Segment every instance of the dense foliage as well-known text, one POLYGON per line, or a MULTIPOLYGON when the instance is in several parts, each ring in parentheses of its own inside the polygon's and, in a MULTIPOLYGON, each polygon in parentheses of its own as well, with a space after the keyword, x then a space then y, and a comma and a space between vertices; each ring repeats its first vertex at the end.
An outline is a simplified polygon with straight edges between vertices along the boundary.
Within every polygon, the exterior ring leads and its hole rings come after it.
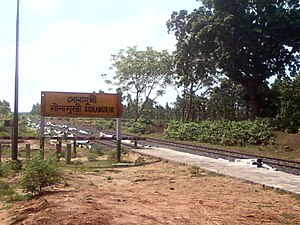
POLYGON ((166 86, 170 83, 170 77, 172 74, 172 56, 165 50, 161 51, 157 51, 150 47, 145 50, 138 50, 137 47, 128 47, 127 50, 121 50, 116 54, 112 55, 112 68, 116 69, 116 74, 112 80, 106 80, 107 83, 116 85, 126 98, 130 106, 134 111, 134 115, 135 120, 139 119, 144 112, 147 103, 151 98, 153 100, 162 95, 165 91, 166 86))
POLYGON ((26 162, 25 169, 24 173, 22 177, 21 182, 22 187, 25 191, 33 194, 37 194, 41 192, 42 188, 58 183, 61 179, 62 175, 56 158, 45 160, 38 155, 34 155, 30 160, 26 162))
MULTIPOLYGON (((285 1, 278 0, 262 1, 245 0, 241 1, 221 0, 202 0, 199 8, 189 13, 185 9, 178 12, 174 12, 167 24, 169 31, 174 31, 177 41, 177 49, 175 54, 180 61, 176 63, 178 72, 185 68, 185 73, 180 73, 181 76, 186 77, 186 74, 191 74, 190 67, 196 70, 196 74, 214 75, 214 70, 210 68, 212 64, 217 71, 243 86, 250 106, 250 115, 252 119, 260 115, 260 109, 263 105, 261 93, 268 90, 268 86, 263 86, 267 79, 274 75, 284 76, 288 75, 287 70, 294 76, 299 68, 300 18, 300 2, 295 0, 285 1), (267 89, 262 92, 260 92, 263 88, 267 89), (183 68, 180 63, 184 63, 183 68)), ((190 80, 191 84, 195 82, 195 78, 193 75, 190 80)), ((196 80, 200 80, 199 76, 196 80)))
POLYGON ((30 114, 35 115, 40 115, 41 111, 40 113, 41 107, 39 103, 35 103, 37 104, 34 104, 30 113, 30 114))
POLYGON ((275 99, 277 113, 274 122, 274 126, 279 130, 283 130, 289 132, 300 132, 300 74, 293 79, 289 78, 277 79, 272 86, 272 90, 275 92, 276 100, 275 99))
POLYGON ((8 102, 4 100, 2 102, 0 99, 0 115, 6 115, 11 113, 11 110, 9 102, 8 102))
POLYGON ((214 144, 231 145, 247 145, 245 144, 255 145, 267 143, 271 137, 271 128, 269 124, 266 120, 246 121, 238 121, 240 122, 230 121, 221 120, 219 121, 202 121, 197 123, 193 122, 188 123, 184 123, 177 121, 171 121, 168 126, 164 133, 165 137, 177 140, 194 141, 198 141, 204 143, 214 144))

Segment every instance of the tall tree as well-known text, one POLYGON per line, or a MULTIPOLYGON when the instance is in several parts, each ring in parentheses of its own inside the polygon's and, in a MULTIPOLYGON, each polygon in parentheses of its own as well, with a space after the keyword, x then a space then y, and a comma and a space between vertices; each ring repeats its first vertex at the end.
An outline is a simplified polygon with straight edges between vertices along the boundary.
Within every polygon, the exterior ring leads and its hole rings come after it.
MULTIPOLYGON (((197 116, 195 109, 195 103, 197 97, 197 93, 205 86, 209 86, 213 83, 216 73, 214 69, 214 65, 203 55, 197 45, 197 42, 192 35, 189 38, 189 42, 180 40, 187 38, 187 34, 191 31, 188 25, 190 18, 186 11, 182 11, 182 13, 178 16, 177 21, 173 21, 175 26, 179 28, 180 30, 176 32, 176 35, 178 42, 176 46, 177 48, 174 54, 174 61, 175 71, 177 76, 176 82, 178 87, 182 87, 182 96, 176 100, 180 100, 180 104, 182 109, 184 109, 184 115, 182 115, 182 121, 195 121, 197 116)), ((167 24, 170 26, 172 24, 167 24)))
POLYGON ((276 102, 277 106, 277 114, 275 118, 275 122, 278 129, 290 132, 300 132, 300 73, 293 79, 287 77, 285 78, 280 78, 276 79, 272 86, 272 91, 276 92, 277 100, 276 102))
POLYGON ((11 110, 9 102, 8 102, 4 100, 2 102, 0 99, 0 114, 6 115, 12 112, 11 111, 11 110))
POLYGON ((209 90, 209 95, 206 104, 207 115, 207 119, 217 120, 222 119, 233 120, 237 121, 238 120, 244 120, 248 118, 248 108, 244 96, 244 91, 242 86, 235 83, 228 79, 220 79, 220 85, 214 87, 209 90))
POLYGON ((170 31, 174 31, 179 43, 184 43, 188 46, 192 46, 187 50, 192 53, 196 51, 201 53, 200 59, 204 56, 211 62, 225 75, 234 81, 242 85, 245 89, 251 109, 251 118, 253 119, 260 114, 260 107, 259 103, 260 95, 258 90, 267 79, 274 75, 285 76, 288 69, 291 74, 295 74, 299 68, 300 24, 300 2, 297 0, 270 0, 266 1, 250 0, 241 0, 237 1, 227 0, 202 0, 202 6, 195 10, 189 14, 184 10, 179 12, 174 12, 167 24, 170 31))
POLYGON ((39 103, 37 103, 32 106, 32 110, 31 110, 30 114, 35 115, 40 115, 40 113, 41 107, 39 103))
POLYGON ((153 101, 164 94, 166 86, 170 83, 171 77, 173 74, 173 64, 172 55, 165 50, 161 51, 157 51, 150 47, 145 50, 138 50, 136 46, 134 47, 128 47, 127 50, 120 50, 118 54, 112 55, 112 68, 114 68, 116 73, 112 80, 106 80, 107 84, 112 84, 118 86, 124 94, 132 94, 132 100, 131 105, 135 105, 135 120, 140 118, 149 100, 153 101))

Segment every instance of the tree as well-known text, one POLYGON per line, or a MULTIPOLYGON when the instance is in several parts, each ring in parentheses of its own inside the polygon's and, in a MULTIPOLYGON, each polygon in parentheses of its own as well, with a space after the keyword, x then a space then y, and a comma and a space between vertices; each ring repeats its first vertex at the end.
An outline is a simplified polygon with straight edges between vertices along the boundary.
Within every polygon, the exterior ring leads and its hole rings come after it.
POLYGON ((4 100, 2 101, 0 101, 0 114, 7 115, 7 114, 11 113, 11 110, 9 102, 8 102, 4 100))
POLYGON ((271 0, 267 1, 247 0, 234 1, 228 0, 202 0, 203 5, 189 14, 184 10, 172 14, 171 19, 166 23, 170 31, 174 31, 179 44, 177 46, 183 43, 191 47, 186 50, 192 53, 195 52, 200 52, 199 59, 203 59, 203 55, 214 65, 216 69, 235 82, 241 84, 245 89, 250 106, 252 119, 260 115, 260 110, 261 106, 259 105, 260 93, 259 89, 267 79, 274 75, 287 76, 286 69, 293 75, 299 70, 300 18, 300 2, 297 0, 271 0))
POLYGON ((32 110, 31 110, 30 114, 35 115, 40 115, 40 113, 41 107, 39 103, 37 103, 32 106, 32 110))
POLYGON ((244 96, 244 91, 242 86, 235 83, 228 79, 220 79, 220 85, 210 89, 208 99, 206 103, 207 117, 208 119, 217 120, 224 119, 237 121, 238 120, 244 120, 248 118, 248 108, 244 96))
MULTIPOLYGON (((196 93, 204 87, 212 85, 216 72, 213 65, 199 50, 197 46, 197 42, 195 40, 191 40, 195 37, 190 36, 189 42, 185 41, 180 41, 181 39, 185 39, 187 34, 189 33, 189 29, 188 25, 190 17, 187 15, 187 11, 182 11, 182 13, 178 16, 177 21, 173 21, 174 23, 173 25, 181 29, 175 33, 178 41, 176 45, 177 49, 174 53, 174 59, 175 71, 177 75, 177 87, 183 87, 182 96, 177 99, 180 103, 182 109, 184 109, 184 113, 182 116, 181 120, 185 122, 190 121, 195 121, 197 116, 195 112, 195 103, 197 97, 196 93)), ((169 26, 172 26, 170 22, 169 26)))
POLYGON ((133 94, 133 98, 130 103, 134 108, 134 116, 136 121, 140 118, 149 100, 153 101, 164 94, 165 88, 169 84, 173 73, 172 68, 172 56, 165 50, 161 51, 157 51, 150 47, 149 47, 144 51, 138 50, 137 47, 128 47, 127 51, 121 49, 118 54, 112 56, 112 68, 116 69, 116 74, 112 80, 105 80, 109 84, 117 85, 123 93, 129 95, 133 94))
POLYGON ((300 115, 300 73, 294 79, 288 78, 290 77, 276 79, 272 85, 272 89, 276 94, 277 98, 276 102, 277 106, 277 114, 275 118, 275 124, 279 130, 284 130, 290 132, 298 132, 300 128, 300 119, 299 121, 300 115))

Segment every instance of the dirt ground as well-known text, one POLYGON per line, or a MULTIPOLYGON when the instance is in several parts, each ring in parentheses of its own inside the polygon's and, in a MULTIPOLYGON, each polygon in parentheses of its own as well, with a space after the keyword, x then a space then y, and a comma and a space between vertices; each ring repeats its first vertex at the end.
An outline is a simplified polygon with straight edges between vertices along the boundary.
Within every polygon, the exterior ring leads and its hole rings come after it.
MULTIPOLYGON (((139 224, 231 224, 300 224, 300 201, 288 194, 279 192, 262 186, 200 170, 198 171, 193 167, 162 161, 145 156, 146 164, 141 166, 106 169, 98 169, 88 172, 76 172, 69 170, 66 174, 66 181, 49 189, 41 195, 26 201, 16 203, 12 208, 0 210, 0 224, 15 224, 38 225, 42 224, 61 225, 84 225, 91 224, 116 225, 139 224)), ((129 159, 134 160, 138 158, 138 154, 130 152, 125 156, 129 159)))

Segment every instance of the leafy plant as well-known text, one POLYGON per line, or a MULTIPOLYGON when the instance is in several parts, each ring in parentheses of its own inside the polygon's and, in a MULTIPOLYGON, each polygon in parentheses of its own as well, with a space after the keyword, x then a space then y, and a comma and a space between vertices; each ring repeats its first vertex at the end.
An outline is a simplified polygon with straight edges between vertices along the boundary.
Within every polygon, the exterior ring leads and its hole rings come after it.
POLYGON ((147 134, 151 133, 153 129, 153 125, 151 121, 146 120, 142 119, 139 120, 133 123, 131 127, 129 129, 130 132, 135 133, 143 134, 147 134))
POLYGON ((22 167, 22 162, 19 160, 11 160, 0 164, 0 177, 7 177, 14 174, 16 172, 17 172, 21 171, 22 167))
POLYGON ((114 121, 106 119, 97 119, 95 122, 96 129, 97 128, 101 130, 107 130, 111 129, 115 127, 115 125, 114 121))
POLYGON ((90 161, 96 161, 98 155, 94 152, 89 152, 87 155, 87 159, 90 161))
POLYGON ((221 120, 219 121, 202 121, 198 123, 190 122, 192 123, 182 123, 178 121, 171 121, 168 126, 164 133, 165 137, 177 140, 192 141, 196 140, 203 143, 217 144, 230 145, 244 145, 248 144, 252 145, 267 144, 271 137, 271 126, 267 120, 245 121, 238 121, 240 122, 232 121, 221 120))
POLYGON ((0 199, 1 201, 10 202, 19 201, 24 199, 25 197, 21 195, 15 191, 14 187, 13 187, 8 183, 2 180, 0 180, 0 199))
POLYGON ((108 152, 107 156, 107 160, 114 162, 117 162, 117 151, 116 150, 112 150, 108 152))
POLYGON ((34 155, 26 164, 24 173, 21 178, 21 187, 27 192, 34 194, 39 194, 42 190, 42 188, 58 183, 61 179, 62 178, 62 174, 59 168, 59 164, 55 158, 53 158, 46 160, 42 159, 39 155, 34 155))
POLYGON ((142 156, 141 156, 137 158, 134 162, 135 165, 144 165, 146 163, 146 159, 142 156))

